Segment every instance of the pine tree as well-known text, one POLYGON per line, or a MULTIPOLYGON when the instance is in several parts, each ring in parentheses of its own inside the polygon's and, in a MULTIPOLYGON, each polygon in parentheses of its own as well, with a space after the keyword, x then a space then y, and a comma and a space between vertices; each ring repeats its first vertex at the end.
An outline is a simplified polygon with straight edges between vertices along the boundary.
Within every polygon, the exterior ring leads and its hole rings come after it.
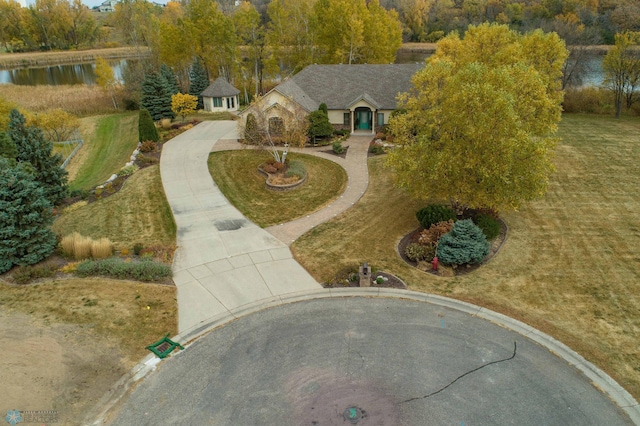
POLYGON ((146 75, 142 85, 141 108, 148 110, 153 120, 158 121, 164 118, 174 118, 175 116, 171 109, 171 89, 165 79, 159 72, 153 72, 146 75))
POLYGON ((139 113, 139 121, 138 125, 139 133, 139 141, 143 142, 144 141, 151 140, 155 142, 159 141, 159 136, 155 125, 153 121, 149 112, 145 109, 141 109, 139 113))
POLYGON ((474 264, 480 263, 488 254, 490 245, 481 229, 473 223, 471 219, 456 221, 451 231, 443 236, 438 242, 436 255, 443 264, 453 265, 474 264))
POLYGON ((15 159, 17 155, 17 150, 15 145, 9 137, 6 132, 0 131, 0 156, 9 159, 15 159))
POLYGON ((176 76, 169 66, 163 63, 160 68, 160 73, 167 83, 170 89, 170 93, 173 95, 180 92, 178 82, 176 76))
POLYGON ((209 79, 206 70, 198 57, 193 64, 190 71, 190 77, 189 94, 193 95, 198 97, 197 109, 204 109, 203 99, 201 94, 209 85, 209 79))
POLYGON ((18 162, 30 163, 33 168, 35 179, 42 185, 46 197, 52 205, 56 205, 67 196, 67 173, 61 166, 63 159, 60 154, 53 154, 53 146, 51 142, 46 140, 41 130, 36 127, 26 126, 24 116, 15 109, 10 112, 10 118, 8 136, 15 145, 17 153, 16 158, 18 162))
POLYGON ((27 163, 20 163, 13 165, 6 159, 0 157, 0 274, 4 273, 14 265, 29 265, 37 263, 50 255, 56 246, 56 238, 50 228, 52 221, 52 206, 45 194, 44 188, 35 178, 32 167, 27 163))

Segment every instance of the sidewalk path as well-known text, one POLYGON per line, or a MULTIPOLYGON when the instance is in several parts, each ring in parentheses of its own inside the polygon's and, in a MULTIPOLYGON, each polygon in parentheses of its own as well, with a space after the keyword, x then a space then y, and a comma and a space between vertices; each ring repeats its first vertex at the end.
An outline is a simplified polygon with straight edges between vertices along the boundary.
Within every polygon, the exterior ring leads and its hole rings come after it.
MULTIPOLYGON (((368 136, 352 136, 343 144, 349 147, 346 158, 323 152, 332 148, 330 147, 306 148, 302 149, 290 148, 289 151, 313 155, 324 158, 339 164, 346 170, 348 177, 348 183, 345 192, 330 204, 311 214, 283 224, 276 225, 266 228, 268 232, 286 244, 291 245, 296 239, 316 226, 327 221, 351 207, 359 200, 367 189, 368 183, 367 155, 370 141, 372 137, 368 136)), ((212 151, 219 151, 243 149, 250 149, 234 140, 224 140, 214 146, 212 151)))
POLYGON ((173 264, 173 278, 178 290, 178 327, 180 334, 196 328, 211 318, 236 308, 262 300, 296 292, 321 288, 319 284, 294 260, 288 247, 278 239, 245 218, 221 193, 208 172, 207 161, 211 149, 218 139, 235 139, 236 123, 232 121, 211 121, 202 123, 164 144, 160 165, 163 186, 177 225, 177 249, 173 264))

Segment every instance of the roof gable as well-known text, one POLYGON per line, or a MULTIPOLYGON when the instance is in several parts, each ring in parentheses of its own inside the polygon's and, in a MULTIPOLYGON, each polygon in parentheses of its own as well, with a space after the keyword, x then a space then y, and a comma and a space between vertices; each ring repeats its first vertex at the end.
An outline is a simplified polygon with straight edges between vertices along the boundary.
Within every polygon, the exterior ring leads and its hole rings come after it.
POLYGON ((202 92, 200 96, 207 97, 224 97, 238 95, 240 91, 227 82, 225 78, 219 77, 202 92))

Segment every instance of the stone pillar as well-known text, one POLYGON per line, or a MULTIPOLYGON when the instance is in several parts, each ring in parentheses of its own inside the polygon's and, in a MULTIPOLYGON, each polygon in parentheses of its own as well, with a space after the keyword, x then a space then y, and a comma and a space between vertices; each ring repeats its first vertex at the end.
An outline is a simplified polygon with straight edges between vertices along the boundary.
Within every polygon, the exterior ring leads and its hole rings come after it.
POLYGON ((362 287, 370 287, 371 283, 371 270, 367 263, 365 262, 359 269, 359 286, 362 287))

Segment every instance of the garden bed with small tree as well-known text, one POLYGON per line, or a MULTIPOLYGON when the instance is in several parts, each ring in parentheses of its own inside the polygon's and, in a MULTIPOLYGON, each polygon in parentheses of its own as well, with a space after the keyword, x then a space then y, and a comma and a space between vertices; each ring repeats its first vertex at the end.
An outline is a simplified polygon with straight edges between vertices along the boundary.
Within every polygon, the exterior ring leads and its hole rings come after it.
POLYGON ((505 223, 487 212, 472 210, 465 211, 459 218, 451 208, 441 205, 433 204, 417 211, 416 216, 421 226, 403 237, 398 245, 398 252, 405 262, 423 271, 438 275, 449 276, 469 273, 489 261, 499 251, 507 236, 507 228, 505 223))

